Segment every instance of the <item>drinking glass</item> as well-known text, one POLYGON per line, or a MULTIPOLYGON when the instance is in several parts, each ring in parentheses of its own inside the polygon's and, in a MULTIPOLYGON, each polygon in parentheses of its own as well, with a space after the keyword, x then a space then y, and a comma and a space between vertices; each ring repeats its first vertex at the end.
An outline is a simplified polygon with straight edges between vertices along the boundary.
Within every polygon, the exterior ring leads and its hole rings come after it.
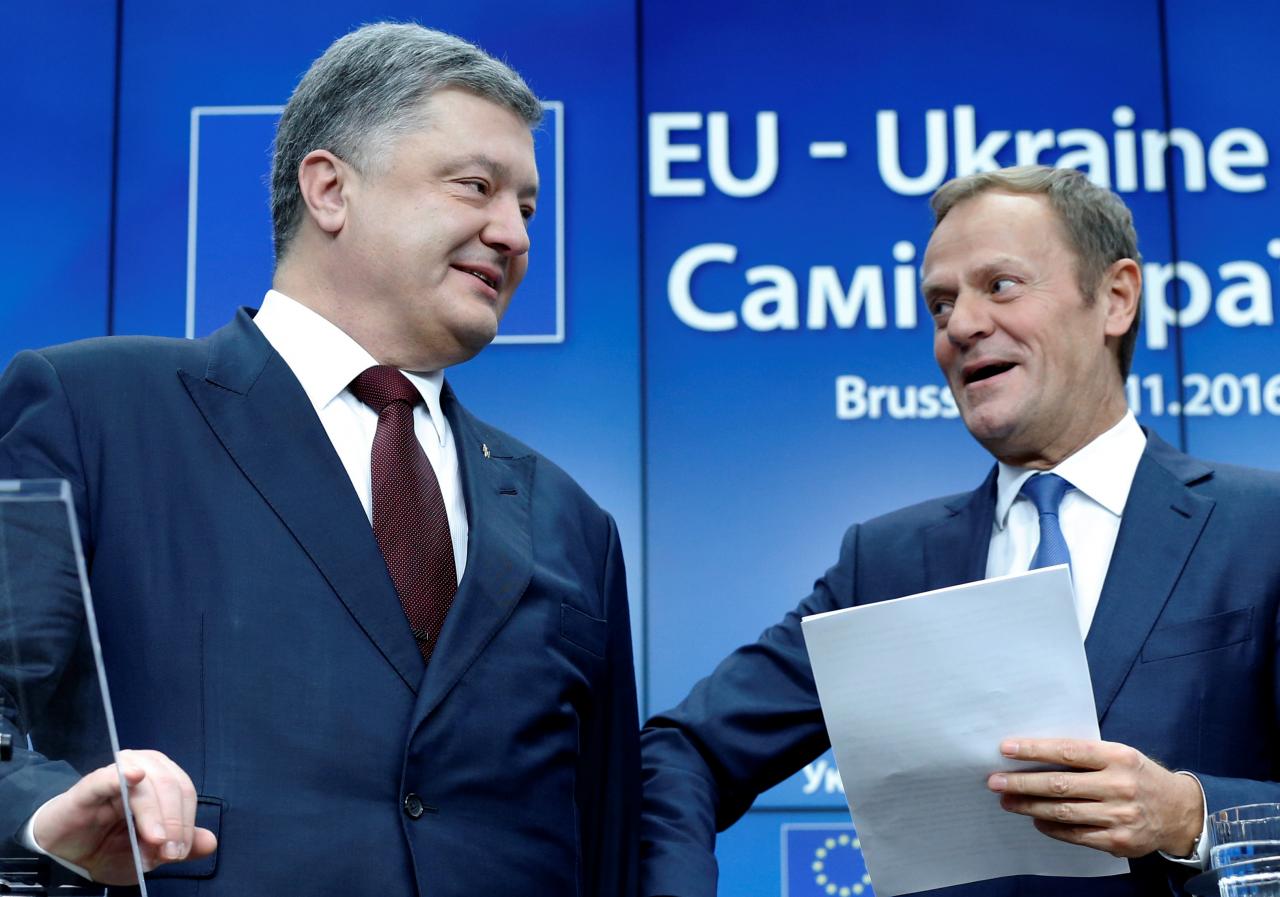
POLYGON ((1209 833, 1211 837, 1211 862, 1218 875, 1220 897, 1280 897, 1280 804, 1266 803, 1227 808, 1209 816, 1209 833))

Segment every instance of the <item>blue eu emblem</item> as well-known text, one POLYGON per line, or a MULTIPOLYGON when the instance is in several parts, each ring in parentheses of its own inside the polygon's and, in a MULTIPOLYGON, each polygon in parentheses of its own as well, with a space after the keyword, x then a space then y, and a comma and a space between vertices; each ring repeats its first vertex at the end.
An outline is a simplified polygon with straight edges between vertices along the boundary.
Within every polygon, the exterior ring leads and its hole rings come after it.
POLYGON ((782 897, 875 897, 853 825, 797 823, 788 823, 782 825, 782 897))

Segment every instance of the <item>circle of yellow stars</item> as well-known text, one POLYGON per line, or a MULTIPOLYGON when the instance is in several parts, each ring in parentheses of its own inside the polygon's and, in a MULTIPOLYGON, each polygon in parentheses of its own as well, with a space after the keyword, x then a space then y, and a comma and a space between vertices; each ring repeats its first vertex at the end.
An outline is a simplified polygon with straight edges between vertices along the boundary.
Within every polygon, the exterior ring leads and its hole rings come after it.
POLYGON ((815 883, 832 897, 860 897, 872 883, 869 874, 863 873, 861 881, 850 884, 843 884, 833 881, 826 872, 826 860, 830 852, 840 847, 850 847, 860 850, 860 841, 844 833, 836 837, 828 837, 815 851, 811 868, 815 876, 815 883))

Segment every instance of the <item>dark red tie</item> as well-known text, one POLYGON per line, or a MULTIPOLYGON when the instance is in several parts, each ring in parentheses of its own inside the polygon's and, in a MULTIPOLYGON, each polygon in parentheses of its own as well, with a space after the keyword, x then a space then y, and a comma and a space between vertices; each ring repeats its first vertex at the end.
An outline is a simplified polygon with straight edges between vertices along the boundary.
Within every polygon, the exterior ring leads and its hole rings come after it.
POLYGON ((357 376, 350 385, 353 395, 379 413, 371 457, 373 530, 424 660, 429 661, 458 585, 448 518, 437 477, 414 433, 413 407, 423 399, 412 383, 395 367, 375 365, 357 376))

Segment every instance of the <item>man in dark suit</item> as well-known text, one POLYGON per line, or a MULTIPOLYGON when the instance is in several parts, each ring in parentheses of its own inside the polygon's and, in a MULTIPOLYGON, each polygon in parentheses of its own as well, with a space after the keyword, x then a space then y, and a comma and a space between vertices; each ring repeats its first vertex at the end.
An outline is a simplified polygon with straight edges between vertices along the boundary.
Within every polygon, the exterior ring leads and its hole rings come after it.
POLYGON ((1280 799, 1280 743, 1276 651, 1280 560, 1268 544, 1280 511, 1280 476, 1201 462, 1180 453, 1138 426, 1126 405, 1124 387, 1138 327, 1142 272, 1131 217, 1119 198, 1074 171, 1029 167, 975 175, 945 184, 933 198, 936 223, 923 263, 923 292, 935 324, 935 352, 969 431, 999 462, 977 490, 913 506, 850 528, 837 561, 793 613, 726 660, 677 707, 650 720, 642 736, 645 806, 642 828, 642 893, 705 897, 715 893, 714 837, 746 811, 756 796, 814 759, 829 746, 799 623, 803 616, 1039 567, 1046 554, 1070 561, 1103 741, 1028 739, 1013 731, 999 749, 1005 757, 1060 765, 1065 772, 992 773, 987 783, 994 800, 1051 837, 1132 858, 1130 874, 1097 879, 1007 878, 944 889, 948 895, 1146 895, 1171 892, 1204 862, 1206 813, 1227 806, 1280 799))
MULTIPOLYGON (((638 799, 637 715, 623 563, 614 522, 555 464, 465 411, 440 373, 487 346, 523 274, 538 186, 531 133, 541 106, 516 73, 467 42, 413 25, 375 25, 340 38, 311 68, 291 98, 278 130, 271 188, 278 268, 263 304, 202 341, 110 338, 20 354, 0 382, 0 478, 64 477, 73 487, 121 740, 124 768, 152 894, 466 895, 494 892, 611 897, 634 890, 638 799)), ((16 839, 101 882, 133 882, 114 766, 78 775, 34 752, 21 750, 0 784, 0 839, 16 839)), ((32 640, 26 678, 0 687, 48 695, 61 680, 89 675, 69 638, 32 640)), ((75 608, 37 607, 28 614, 55 632, 84 626, 75 608)), ((18 735, 23 722, 11 714, 2 726, 18 735)))

